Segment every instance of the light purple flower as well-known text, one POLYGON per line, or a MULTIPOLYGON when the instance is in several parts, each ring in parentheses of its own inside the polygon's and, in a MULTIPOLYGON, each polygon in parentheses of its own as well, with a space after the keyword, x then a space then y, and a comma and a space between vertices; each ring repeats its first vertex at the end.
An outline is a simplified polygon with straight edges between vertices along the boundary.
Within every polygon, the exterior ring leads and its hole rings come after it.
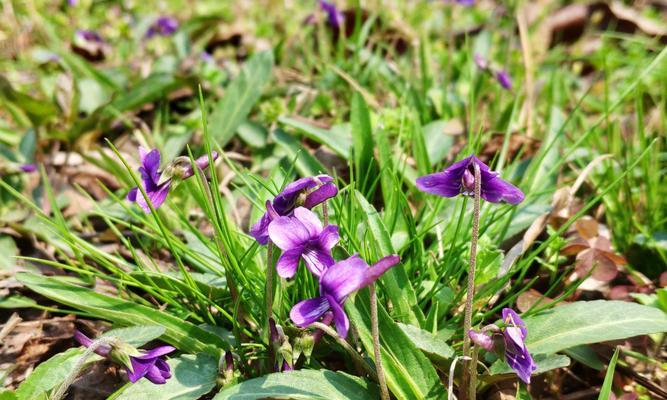
POLYGON ((37 166, 34 164, 22 164, 24 165, 20 165, 19 168, 22 172, 29 173, 35 172, 37 170, 37 166))
POLYGON ((302 178, 295 181, 286 186, 274 199, 263 216, 250 228, 250 235, 254 237, 259 244, 266 245, 269 239, 268 227, 273 218, 277 216, 290 216, 296 207, 301 205, 306 208, 310 209, 334 196, 338 193, 338 189, 333 182, 333 178, 327 175, 317 175, 319 176, 302 178))
POLYGON ((345 338, 349 330, 349 320, 343 308, 344 302, 350 294, 374 282, 387 270, 398 263, 400 259, 398 255, 392 255, 385 257, 370 267, 356 254, 348 259, 335 263, 325 271, 320 280, 320 296, 299 302, 290 310, 290 317, 297 327, 305 327, 317 321, 330 310, 332 311, 337 332, 341 337, 345 338))
MULTIPOLYGON (((159 208, 165 200, 169 192, 173 178, 186 179, 194 175, 194 171, 188 157, 179 157, 167 166, 164 172, 159 172, 160 162, 160 152, 156 149, 149 151, 143 147, 139 147, 141 166, 139 169, 141 175, 142 185, 154 209, 159 208)), ((132 202, 136 202, 146 213, 150 213, 150 208, 143 195, 140 190, 136 187, 129 191, 126 198, 132 202)), ((198 168, 203 169, 207 168, 209 164, 208 154, 196 159, 195 162, 198 168)), ((214 161, 218 156, 217 151, 212 153, 214 161)))
POLYGON ((489 167, 472 154, 471 156, 453 164, 441 172, 430 174, 417 178, 416 185, 420 191, 445 197, 453 197, 460 194, 472 196, 474 191, 474 164, 479 165, 481 180, 481 197, 487 201, 496 203, 503 201, 512 204, 519 204, 525 197, 522 191, 510 183, 500 178, 497 172, 491 171, 489 167))
POLYGON ((87 42, 98 43, 104 43, 104 40, 98 32, 91 30, 77 30, 76 33, 76 37, 80 38, 82 40, 87 42))
POLYGON ((332 28, 337 29, 341 27, 344 22, 345 17, 343 13, 336 7, 335 3, 322 0, 319 3, 320 7, 327 15, 327 22, 332 28))
MULTIPOLYGON (((171 376, 170 367, 162 357, 176 350, 173 346, 160 346, 152 350, 140 352, 139 355, 129 355, 130 366, 124 365, 127 372, 129 380, 134 383, 144 377, 155 384, 164 384, 171 376)), ((109 358, 113 356, 114 347, 110 345, 102 345, 95 350, 95 353, 101 356, 109 358)), ((89 347, 94 341, 78 331, 76 331, 74 336, 77 341, 85 347, 89 347)))
POLYGON ((476 52, 473 56, 474 61, 476 65, 479 69, 484 70, 484 71, 488 69, 490 64, 488 60, 483 56, 476 52))
POLYGON ((331 255, 331 250, 339 241, 338 227, 333 225, 323 226, 316 214, 302 206, 294 209, 293 216, 287 217, 283 216, 275 218, 269 225, 268 230, 271 241, 284 252, 278 260, 276 267, 279 276, 283 278, 292 278, 296 273, 300 259, 303 259, 308 269, 319 279, 327 268, 335 263, 331 255))
POLYGON ((478 345, 488 351, 492 351, 498 353, 502 352, 508 365, 514 370, 519 378, 528 385, 530 382, 531 374, 538 368, 527 348, 525 341, 527 334, 527 330, 525 324, 516 312, 509 308, 504 308, 502 311, 503 320, 505 327, 501 329, 494 325, 491 325, 479 332, 472 330, 468 332, 469 337, 478 345))
POLYGON ((145 34, 146 38, 151 38, 156 35, 165 36, 169 36, 175 33, 179 26, 178 22, 175 18, 168 16, 161 16, 151 25, 145 34))

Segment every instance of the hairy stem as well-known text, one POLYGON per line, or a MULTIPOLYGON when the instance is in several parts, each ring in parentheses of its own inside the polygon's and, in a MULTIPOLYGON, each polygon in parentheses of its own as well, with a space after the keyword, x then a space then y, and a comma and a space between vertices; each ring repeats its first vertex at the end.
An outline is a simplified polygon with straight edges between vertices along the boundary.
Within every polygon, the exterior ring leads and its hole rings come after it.
MULTIPOLYGON (((479 229, 481 183, 480 169, 477 163, 472 163, 474 168, 473 220, 472 226, 471 245, 468 273, 467 291, 465 307, 463 338, 464 336, 463 353, 463 357, 470 357, 470 339, 468 333, 470 331, 472 323, 472 313, 475 288, 475 276, 476 258, 479 229)), ((471 373, 475 365, 471 362, 467 368, 463 368, 462 383, 459 391, 461 399, 468 399, 467 394, 474 389, 469 384, 473 382, 470 378, 471 373)))
POLYGON ((324 226, 328 226, 329 224, 329 217, 327 201, 324 201, 322 204, 322 212, 323 216, 324 226))
POLYGON ((472 352, 472 359, 470 365, 470 370, 471 374, 470 379, 470 385, 469 400, 476 400, 476 396, 477 374, 477 367, 479 351, 479 347, 474 344, 472 352))
POLYGON ((351 357, 357 368, 365 370, 368 374, 373 380, 378 381, 378 377, 376 373, 370 366, 352 347, 346 340, 339 336, 335 330, 328 326, 320 322, 315 322, 310 325, 311 327, 319 329, 334 339, 345 350, 346 350, 351 357))
POLYGON ((267 245, 267 251, 266 274, 266 288, 265 286, 266 294, 266 306, 265 327, 267 338, 271 337, 270 336, 269 327, 269 321, 272 316, 272 312, 274 296, 273 289, 273 272, 274 268, 273 263, 273 244, 270 240, 267 245))
POLYGON ((50 398, 52 400, 61 400, 65 395, 71 385, 81 372, 90 356, 92 356, 97 349, 103 345, 110 345, 113 338, 107 337, 103 337, 96 340, 87 348, 83 354, 77 361, 70 373, 50 398))
POLYGON ((389 400, 389 394, 386 382, 382 365, 380 344, 379 337, 378 310, 377 312, 377 296, 375 282, 369 286, 370 290, 370 303, 371 325, 371 329, 373 344, 376 369, 382 400, 389 400))

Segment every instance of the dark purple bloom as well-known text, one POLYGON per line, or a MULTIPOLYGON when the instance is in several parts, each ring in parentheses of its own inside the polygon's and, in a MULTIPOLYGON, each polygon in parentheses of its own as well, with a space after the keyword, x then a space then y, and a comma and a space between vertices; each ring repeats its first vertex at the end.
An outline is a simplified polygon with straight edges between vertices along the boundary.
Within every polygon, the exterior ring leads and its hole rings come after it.
POLYGON ((445 197, 453 197, 461 194, 471 196, 474 190, 474 164, 479 165, 481 180, 481 197, 487 201, 492 202, 499 202, 504 201, 511 204, 519 204, 525 197, 521 190, 515 186, 499 177, 498 173, 491 171, 489 167, 475 156, 473 155, 451 165, 443 171, 419 177, 416 182, 417 188, 421 191, 445 197))
POLYGON ((34 172, 37 170, 37 166, 34 164, 24 164, 19 166, 19 169, 23 172, 29 173, 34 172))
POLYGON ((475 4, 475 0, 456 0, 457 3, 464 6, 471 6, 475 4))
MULTIPOLYGON (((171 377, 170 368, 166 361, 162 358, 167 354, 171 353, 177 349, 171 346, 160 346, 152 350, 140 352, 136 355, 127 354, 129 358, 130 365, 123 365, 127 371, 129 380, 134 383, 144 377, 155 384, 163 384, 171 377)), ((113 352, 117 350, 114 346, 105 344, 97 348, 94 352, 101 356, 113 358, 113 352)), ((82 333, 76 330, 75 338, 81 345, 88 347, 94 342, 82 333)))
POLYGON ((76 32, 76 36, 84 41, 88 42, 99 43, 104 43, 104 41, 102 37, 96 31, 88 30, 77 30, 76 32))
POLYGON ((324 0, 319 1, 320 9, 327 13, 327 22, 332 28, 339 29, 344 22, 345 17, 343 13, 339 10, 333 2, 329 2, 324 0))
POLYGON ((169 36, 173 34, 178 29, 179 25, 178 21, 174 18, 169 16, 161 16, 153 23, 147 31, 145 35, 148 39, 156 35, 165 36, 169 36))
POLYGON ((516 312, 509 308, 504 308, 502 311, 503 320, 505 327, 501 329, 494 325, 491 325, 479 332, 472 330, 467 333, 472 341, 486 350, 504 354, 505 359, 507 363, 516 373, 519 378, 528 385, 530 382, 531 374, 538 368, 527 348, 525 342, 527 335, 527 330, 525 324, 516 312))
MULTIPOLYGON (((172 178, 186 179, 194 175, 194 171, 188 157, 179 157, 169 164, 163 173, 159 172, 160 162, 160 154, 158 150, 154 149, 149 152, 144 147, 139 147, 141 166, 139 169, 142 181, 142 185, 154 209, 158 209, 165 200, 169 192, 172 182, 172 178)), ((136 186, 129 191, 126 198, 130 201, 135 202, 147 213, 150 213, 150 208, 141 192, 136 186)), ((201 169, 207 168, 209 164, 208 154, 194 160, 197 167, 201 169)), ((214 160, 217 159, 217 153, 213 151, 212 155, 214 160)))
POLYGON ((310 209, 336 195, 338 190, 333 182, 333 178, 327 175, 317 175, 319 176, 302 178, 295 181, 286 186, 274 199, 271 206, 258 222, 253 225, 250 230, 250 235, 254 237, 259 244, 266 245, 269 239, 268 227, 273 218, 270 209, 275 212, 274 216, 290 216, 297 206, 301 206, 310 209))
POLYGON ((277 245, 283 252, 277 263, 276 268, 279 276, 283 278, 292 278, 296 273, 300 259, 303 259, 308 269, 319 278, 327 268, 335 263, 331 255, 331 250, 339 241, 338 227, 333 225, 323 226, 316 214, 302 206, 294 209, 293 216, 287 217, 283 216, 275 218, 269 225, 268 230, 271 241, 277 245))
POLYGON ((317 321, 330 310, 333 312, 334 322, 339 335, 345 339, 349 330, 349 320, 343 308, 344 302, 350 294, 374 282, 387 270, 398 263, 400 259, 398 255, 392 255, 385 257, 370 267, 356 254, 348 259, 335 263, 325 271, 320 280, 320 296, 315 298, 305 300, 298 303, 291 309, 290 317, 297 327, 305 327, 317 321))
POLYGON ((507 90, 512 90, 513 85, 510 77, 506 70, 499 70, 495 72, 495 76, 497 80, 502 87, 507 90))

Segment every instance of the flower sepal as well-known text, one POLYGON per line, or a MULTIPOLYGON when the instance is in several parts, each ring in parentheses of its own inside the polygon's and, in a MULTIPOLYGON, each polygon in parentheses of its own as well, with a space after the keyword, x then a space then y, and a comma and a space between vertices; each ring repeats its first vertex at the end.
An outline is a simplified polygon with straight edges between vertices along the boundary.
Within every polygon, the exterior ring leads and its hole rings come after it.
POLYGON ((132 368, 131 357, 136 357, 141 356, 142 353, 136 348, 133 346, 116 338, 112 338, 110 345, 111 349, 109 353, 109 358, 114 362, 122 366, 131 370, 132 368))

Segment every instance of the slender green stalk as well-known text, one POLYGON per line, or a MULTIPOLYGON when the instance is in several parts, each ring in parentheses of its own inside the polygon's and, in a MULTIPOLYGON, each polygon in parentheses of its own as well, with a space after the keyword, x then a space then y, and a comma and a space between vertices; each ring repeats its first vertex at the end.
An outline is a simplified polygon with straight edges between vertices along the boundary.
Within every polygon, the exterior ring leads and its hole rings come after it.
MULTIPOLYGON (((470 357, 470 339, 467 332, 471 329, 472 321, 472 313, 475 285, 475 276, 476 258, 479 229, 480 202, 481 186, 481 179, 479 166, 473 162, 474 170, 474 178, 473 217, 471 241, 471 248, 468 273, 467 292, 465 307, 463 337, 464 337, 463 354, 464 357, 470 357)), ((473 381, 469 378, 475 365, 470 363, 468 368, 463 369, 462 383, 460 389, 460 395, 461 399, 468 399, 467 393, 475 389, 468 385, 473 381)))
POLYGON ((270 335, 269 332, 269 321, 272 316, 273 302, 274 297, 273 288, 273 272, 274 268, 273 263, 273 244, 270 240, 267 245, 266 285, 266 306, 265 329, 267 337, 268 339, 270 335))
POLYGON ((375 282, 369 286, 370 290, 370 305, 371 329, 374 352, 375 362, 378 381, 380 387, 381 397, 382 400, 389 400, 389 394, 382 365, 380 344, 379 337, 378 312, 377 309, 377 295, 375 286, 375 282))
POLYGON ((77 361, 70 373, 58 388, 56 392, 49 398, 52 400, 61 400, 65 395, 68 389, 81 372, 87 361, 94 353, 97 349, 103 345, 110 345, 114 338, 110 337, 103 337, 96 340, 87 348, 83 354, 77 361))

